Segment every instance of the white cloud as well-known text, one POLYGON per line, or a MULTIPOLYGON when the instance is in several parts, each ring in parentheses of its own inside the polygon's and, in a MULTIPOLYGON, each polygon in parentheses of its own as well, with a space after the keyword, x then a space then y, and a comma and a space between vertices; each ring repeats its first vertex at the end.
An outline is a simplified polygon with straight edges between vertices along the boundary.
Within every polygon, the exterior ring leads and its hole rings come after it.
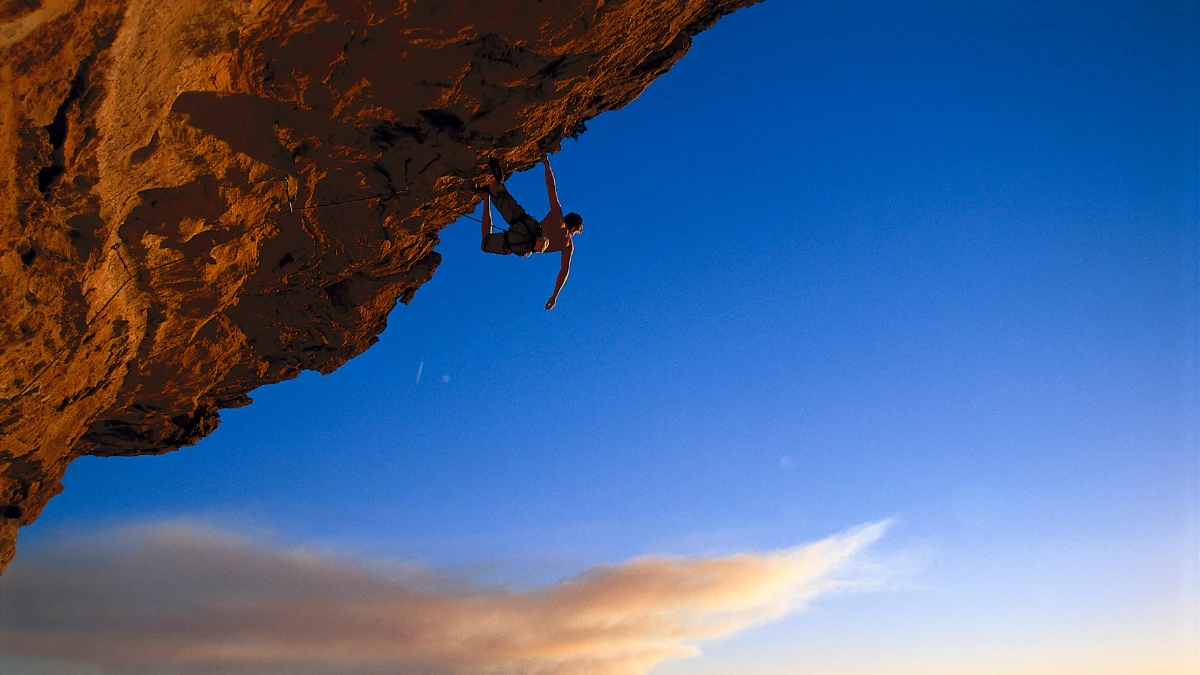
POLYGON ((77 544, 21 557, 0 581, 0 652, 57 673, 258 674, 411 673, 425 675, 630 675, 644 673, 661 660, 698 654, 696 643, 723 637, 798 610, 816 596, 873 581, 860 556, 887 528, 879 522, 792 549, 706 558, 646 557, 597 568, 541 588, 519 590, 479 586, 419 569, 351 563, 328 556, 270 549, 227 536, 181 527, 154 527, 119 536, 114 544, 102 547, 77 544))

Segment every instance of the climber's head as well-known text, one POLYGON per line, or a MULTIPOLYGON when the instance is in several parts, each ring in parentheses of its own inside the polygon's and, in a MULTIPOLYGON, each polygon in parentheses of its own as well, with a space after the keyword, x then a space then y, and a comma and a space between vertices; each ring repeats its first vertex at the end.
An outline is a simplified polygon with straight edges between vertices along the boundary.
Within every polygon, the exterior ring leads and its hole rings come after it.
POLYGON ((583 228, 583 218, 577 213, 571 212, 564 215, 564 221, 568 232, 573 235, 582 232, 583 228))

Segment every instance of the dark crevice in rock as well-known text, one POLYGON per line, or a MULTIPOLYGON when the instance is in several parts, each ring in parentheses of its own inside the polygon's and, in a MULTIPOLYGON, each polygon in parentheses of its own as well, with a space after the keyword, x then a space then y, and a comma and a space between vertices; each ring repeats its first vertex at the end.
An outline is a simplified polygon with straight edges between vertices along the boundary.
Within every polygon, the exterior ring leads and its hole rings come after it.
POLYGON ((37 256, 37 250, 27 244, 25 244, 18 248, 17 252, 22 265, 28 267, 34 262, 37 256))
POLYGON ((71 81, 67 96, 60 105, 52 122, 43 128, 47 132, 52 149, 52 163, 37 172, 38 190, 45 195, 65 170, 65 162, 63 149, 68 133, 68 125, 67 116, 70 106, 78 100, 85 92, 88 79, 88 73, 95 57, 84 60, 71 81))
POLYGON ((466 142, 468 134, 466 125, 460 117, 452 112, 441 109, 427 109, 418 111, 422 118, 436 131, 444 134, 458 142, 466 142))

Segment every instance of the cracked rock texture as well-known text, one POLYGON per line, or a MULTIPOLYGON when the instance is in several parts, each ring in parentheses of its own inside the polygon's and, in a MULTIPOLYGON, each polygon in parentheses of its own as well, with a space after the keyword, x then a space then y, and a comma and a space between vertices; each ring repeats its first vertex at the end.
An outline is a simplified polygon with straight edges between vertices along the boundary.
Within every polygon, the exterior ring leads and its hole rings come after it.
POLYGON ((524 169, 583 129, 584 120, 627 104, 689 49, 690 37, 751 0, 129 0, 0 0, 0 420, 0 571, 13 556, 18 526, 31 523, 58 490, 65 467, 78 456, 157 454, 195 443, 216 428, 220 409, 249 404, 248 391, 313 369, 327 374, 372 345, 397 301, 407 302, 438 266, 438 230, 479 203, 470 187, 481 181, 488 159, 497 156, 508 170, 524 169))

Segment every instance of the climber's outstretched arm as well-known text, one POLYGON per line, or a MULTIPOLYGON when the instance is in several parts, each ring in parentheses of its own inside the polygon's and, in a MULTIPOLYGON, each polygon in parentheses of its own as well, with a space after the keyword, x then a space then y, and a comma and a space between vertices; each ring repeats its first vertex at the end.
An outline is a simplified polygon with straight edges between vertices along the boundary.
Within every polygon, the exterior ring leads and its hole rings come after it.
POLYGON ((573 245, 569 240, 566 246, 562 251, 561 258, 561 266, 556 281, 556 285, 553 293, 546 304, 545 309, 550 310, 555 306, 557 297, 565 283, 569 275, 570 267, 573 251, 573 245))
POLYGON ((554 175, 547 155, 544 160, 545 174, 545 179, 548 192, 548 197, 551 213, 561 214, 561 205, 558 198, 555 182, 554 175))

